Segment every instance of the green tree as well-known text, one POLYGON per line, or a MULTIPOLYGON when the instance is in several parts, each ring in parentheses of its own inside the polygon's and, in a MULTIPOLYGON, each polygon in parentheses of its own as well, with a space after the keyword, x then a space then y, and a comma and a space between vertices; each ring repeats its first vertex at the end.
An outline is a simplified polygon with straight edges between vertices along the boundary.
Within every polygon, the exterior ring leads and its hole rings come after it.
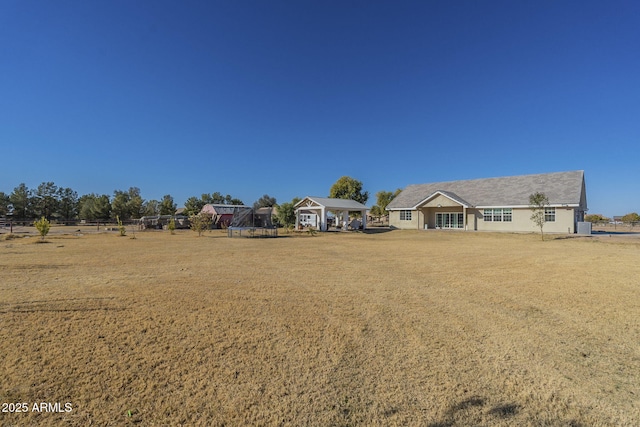
POLYGON ((130 187, 128 191, 115 190, 113 199, 111 203, 112 217, 114 218, 118 217, 122 220, 135 219, 140 218, 144 211, 144 201, 140 193, 140 189, 136 187, 130 187))
POLYGON ((281 226, 286 227, 294 225, 296 221, 295 206, 301 199, 296 197, 290 202, 286 202, 281 204, 277 206, 277 213, 276 218, 278 222, 281 226))
POLYGON ((202 209, 206 203, 205 201, 194 196, 187 198, 185 205, 185 214, 188 216, 197 215, 202 209))
POLYGON ((530 195, 529 200, 530 207, 533 212, 531 219, 534 223, 534 224, 540 228, 541 238, 544 242, 543 226, 544 227, 546 221, 545 218, 545 207, 549 205, 549 201, 547 196, 543 193, 537 192, 530 195))
POLYGON ((38 231, 41 236, 41 240, 44 241, 45 237, 48 233, 50 229, 50 223, 43 215, 40 220, 38 220, 34 221, 34 225, 38 231))
POLYGON ((0 192, 0 216, 5 216, 9 214, 10 210, 11 203, 10 200, 10 196, 4 193, 5 192, 0 192))
POLYGON ((123 224, 120 218, 116 216, 116 219, 120 236, 126 236, 126 228, 123 224))
POLYGON ((95 219, 93 208, 94 208, 94 203, 96 196, 95 194, 87 194, 80 197, 78 201, 78 217, 83 220, 92 221, 95 219))
POLYGON ((176 211, 177 207, 172 196, 168 194, 163 196, 162 200, 160 203, 159 207, 160 215, 174 215, 176 211))
MULTIPOLYGON (((205 195, 208 196, 208 201, 205 203, 214 204, 225 204, 225 197, 219 192, 215 192, 210 195, 205 195)), ((204 201, 204 194, 203 194, 202 197, 204 201)))
POLYGON ((36 188, 34 195, 34 207, 36 215, 45 217, 50 220, 53 214, 57 210, 58 200, 57 196, 58 188, 53 182, 43 182, 36 188))
POLYGON ((198 233, 198 236, 201 236, 203 232, 211 227, 212 221, 212 215, 202 212, 195 215, 191 215, 189 218, 190 227, 193 231, 198 233))
POLYGON ((154 199, 146 201, 143 207, 143 216, 155 216, 160 214, 160 202, 157 200, 154 199))
POLYGON ((266 194, 265 194, 254 203, 254 208, 257 209, 263 207, 273 207, 277 205, 276 197, 272 197, 266 194))
POLYGON ((640 222, 640 216, 638 213, 634 212, 633 213, 629 213, 623 216, 622 218, 622 222, 631 224, 632 227, 636 224, 634 223, 640 222))
POLYGON ((588 222, 597 223, 607 223, 611 220, 610 219, 600 214, 588 214, 590 215, 585 215, 584 220, 588 222))
POLYGON ((25 221, 29 218, 33 218, 34 216, 32 207, 33 203, 32 196, 32 191, 22 182, 18 187, 14 188, 13 192, 9 196, 11 204, 13 208, 13 213, 14 219, 21 221, 25 221))
POLYGON ((111 204, 108 195, 101 195, 94 198, 93 204, 93 211, 94 219, 99 220, 106 221, 110 219, 111 215, 111 204))
POLYGON ((58 200, 57 211, 57 215, 61 218, 66 221, 70 221, 76 218, 78 214, 78 201, 79 201, 77 192, 76 192, 70 188, 59 188, 57 194, 58 200))
POLYGON ((138 219, 142 216, 143 212, 144 201, 141 195, 139 187, 130 187, 128 191, 129 200, 128 201, 127 206, 129 218, 138 219))
POLYGON ((386 216, 386 208, 391 201, 403 190, 398 189, 394 192, 380 191, 376 194, 377 200, 376 204, 371 209, 371 214, 375 216, 386 216))
POLYGON ((228 194, 224 196, 219 192, 214 192, 206 203, 215 204, 238 205, 242 205, 244 204, 239 198, 235 198, 228 194))
POLYGON ((111 203, 111 213, 114 218, 127 219, 130 217, 129 210, 129 205, 130 197, 128 192, 123 191, 115 189, 113 199, 111 203))
POLYGON ((111 210, 111 204, 108 195, 99 195, 93 193, 81 196, 78 202, 78 215, 80 219, 91 221, 97 220, 102 221, 106 221, 110 218, 111 210))
POLYGON ((363 186, 362 182, 347 176, 343 176, 336 181, 331 188, 329 193, 329 197, 333 198, 354 200, 363 204, 367 202, 369 195, 367 191, 362 191, 363 186))

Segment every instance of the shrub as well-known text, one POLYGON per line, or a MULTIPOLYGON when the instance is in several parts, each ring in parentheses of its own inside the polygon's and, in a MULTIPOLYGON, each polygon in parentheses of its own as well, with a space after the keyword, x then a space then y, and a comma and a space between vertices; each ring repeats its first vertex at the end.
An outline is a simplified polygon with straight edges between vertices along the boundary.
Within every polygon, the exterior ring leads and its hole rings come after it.
POLYGON ((41 239, 43 242, 46 235, 47 235, 50 229, 50 223, 44 216, 39 220, 34 221, 34 225, 40 234, 41 235, 41 239))
POLYGON ((173 235, 175 231, 176 227, 175 223, 175 219, 173 218, 172 217, 167 226, 167 228, 170 232, 173 235))
POLYGON ((121 237, 126 235, 126 228, 123 224, 119 217, 120 216, 116 216, 118 227, 118 229, 121 237))
POLYGON ((198 233, 200 237, 205 230, 210 228, 212 221, 212 216, 206 213, 201 213, 195 215, 191 215, 189 218, 190 227, 193 231, 198 233))

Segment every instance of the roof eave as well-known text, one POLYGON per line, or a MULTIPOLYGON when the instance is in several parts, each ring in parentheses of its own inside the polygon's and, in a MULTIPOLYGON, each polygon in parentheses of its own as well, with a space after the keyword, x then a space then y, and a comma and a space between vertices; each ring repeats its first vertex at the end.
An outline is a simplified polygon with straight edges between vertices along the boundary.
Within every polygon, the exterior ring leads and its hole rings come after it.
MULTIPOLYGON (((478 209, 499 208, 532 208, 532 205, 479 205, 474 207, 478 209)), ((545 206, 550 207, 579 207, 579 204, 571 203, 570 204, 564 203, 553 203, 545 206)))

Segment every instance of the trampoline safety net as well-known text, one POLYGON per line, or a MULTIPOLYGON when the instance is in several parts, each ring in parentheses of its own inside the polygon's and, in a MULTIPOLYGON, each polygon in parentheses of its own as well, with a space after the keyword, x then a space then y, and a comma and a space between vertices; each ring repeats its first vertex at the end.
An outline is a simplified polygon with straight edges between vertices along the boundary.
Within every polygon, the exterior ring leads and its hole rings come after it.
POLYGON ((227 229, 228 233, 228 237, 277 237, 277 228, 272 221, 272 208, 268 207, 259 208, 243 207, 234 207, 233 217, 230 225, 227 229))

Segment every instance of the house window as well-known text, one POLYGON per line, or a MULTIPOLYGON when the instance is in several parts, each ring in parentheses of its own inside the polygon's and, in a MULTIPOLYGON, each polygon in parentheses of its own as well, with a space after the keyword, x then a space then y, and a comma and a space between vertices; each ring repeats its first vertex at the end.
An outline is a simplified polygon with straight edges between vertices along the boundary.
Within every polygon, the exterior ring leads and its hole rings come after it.
POLYGON ((512 208, 495 208, 493 209, 484 209, 483 213, 483 217, 485 222, 512 222, 512 208))
POLYGON ((545 208, 545 222, 555 222, 555 207, 550 207, 552 208, 545 208))
POLYGON ((405 221, 410 221, 412 218, 412 211, 408 210, 404 210, 400 211, 400 220, 405 221))

